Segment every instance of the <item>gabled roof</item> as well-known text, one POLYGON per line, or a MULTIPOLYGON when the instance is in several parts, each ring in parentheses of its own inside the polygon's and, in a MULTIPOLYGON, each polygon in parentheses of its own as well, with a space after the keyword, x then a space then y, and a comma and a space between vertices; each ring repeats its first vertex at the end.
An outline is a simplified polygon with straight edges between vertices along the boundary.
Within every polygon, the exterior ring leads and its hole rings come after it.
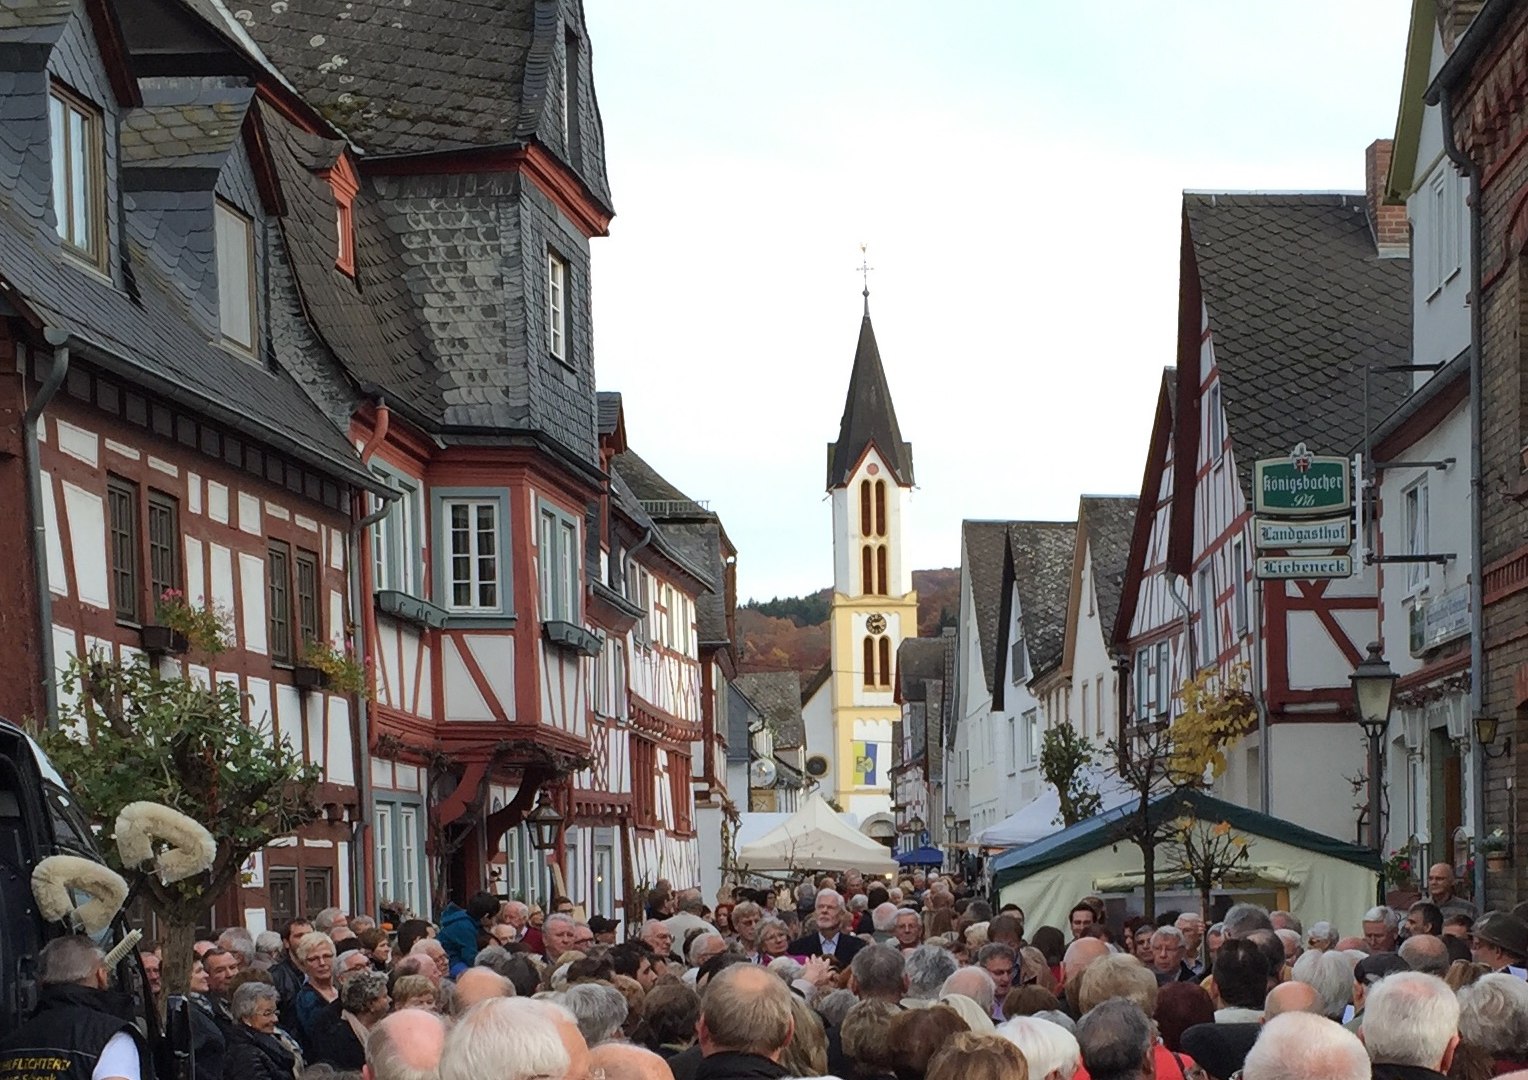
MULTIPOLYGON (((1034 676, 1042 675, 1060 665, 1064 651, 1067 606, 1070 593, 1071 569, 1077 533, 1076 523, 1036 522, 1014 522, 1008 528, 1011 580, 1018 590, 1027 651, 1034 676)), ((999 635, 1007 635, 1005 619, 999 629, 999 635)), ((1008 591, 1006 580, 1002 591, 1005 602, 1008 591)), ((1007 641, 1000 637, 1000 649, 1007 641)))
POLYGON ((898 484, 910 488, 914 482, 912 447, 902 439, 886 377, 867 308, 862 322, 838 438, 828 449, 827 489, 832 489, 846 484, 869 446, 874 445, 898 484))
POLYGON ((928 682, 942 681, 944 674, 945 638, 905 638, 898 647, 897 664, 901 700, 905 702, 921 702, 926 700, 928 682))
MULTIPOLYGON (((962 566, 970 589, 972 609, 977 631, 979 648, 988 691, 992 691, 996 674, 1000 615, 1004 605, 1003 591, 1005 564, 1008 548, 1008 521, 965 521, 962 525, 962 566)), ((959 631, 964 634, 967 628, 963 625, 959 631)))
POLYGON ((774 743, 777 749, 794 749, 804 745, 804 726, 802 718, 801 683, 800 675, 796 671, 741 674, 733 682, 759 711, 774 732, 774 743))
POLYGON ((1118 607, 1112 622, 1105 625, 1106 643, 1118 647, 1128 640, 1139 596, 1141 583, 1149 567, 1145 565, 1155 524, 1162 479, 1172 444, 1177 394, 1176 367, 1167 367, 1162 374, 1154 420, 1145 462, 1141 492, 1137 503, 1118 607))
POLYGON ((690 497, 667 480, 639 455, 634 451, 628 450, 612 458, 611 468, 620 474, 640 500, 659 502, 691 502, 690 497))
POLYGON ((827 684, 831 677, 831 662, 826 662, 808 678, 802 680, 801 702, 803 706, 810 702, 813 696, 827 684))
MULTIPOLYGON (((1208 314, 1227 427, 1245 490, 1256 458, 1286 455, 1299 442, 1309 441, 1313 451, 1342 453, 1361 439, 1364 422, 1364 367, 1408 363, 1411 353, 1411 286, 1409 258, 1378 258, 1361 194, 1237 194, 1185 193, 1182 303, 1195 312, 1194 283, 1208 314)), ((1376 374, 1370 380, 1371 416, 1381 418, 1398 405, 1410 386, 1405 376, 1376 374)), ((1198 446, 1198 380, 1182 380, 1179 405, 1179 447, 1198 446)), ((1198 319, 1180 319, 1180 367, 1188 355, 1198 359, 1198 319)))
POLYGON ((1079 524, 1086 536, 1091 557, 1098 616, 1106 635, 1111 631, 1118 612, 1138 500, 1135 496, 1084 496, 1079 505, 1079 524))

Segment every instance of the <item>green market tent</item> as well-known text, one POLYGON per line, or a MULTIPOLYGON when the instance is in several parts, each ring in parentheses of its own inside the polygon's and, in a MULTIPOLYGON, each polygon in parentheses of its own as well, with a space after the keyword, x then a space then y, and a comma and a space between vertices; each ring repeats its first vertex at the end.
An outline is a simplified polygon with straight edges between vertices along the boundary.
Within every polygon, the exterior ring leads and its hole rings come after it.
MULTIPOLYGON (((1288 909, 1306 925, 1325 918, 1343 933, 1358 934, 1362 915, 1375 903, 1381 862, 1376 852, 1195 791, 1158 794, 1147 811, 1160 818, 1191 816, 1210 823, 1226 822, 1248 840, 1249 871, 1229 888, 1288 895, 1288 909)), ((1120 824, 1140 807, 1132 802, 1061 830, 1037 842, 1003 852, 992 860, 993 879, 1000 904, 1015 903, 1025 910, 1027 928, 1045 925, 1067 928, 1069 909, 1084 895, 1128 894, 1141 888, 1145 876, 1139 848, 1119 835, 1120 824)), ((1192 886, 1162 873, 1166 845, 1158 848, 1158 895, 1170 888, 1194 892, 1192 886)))

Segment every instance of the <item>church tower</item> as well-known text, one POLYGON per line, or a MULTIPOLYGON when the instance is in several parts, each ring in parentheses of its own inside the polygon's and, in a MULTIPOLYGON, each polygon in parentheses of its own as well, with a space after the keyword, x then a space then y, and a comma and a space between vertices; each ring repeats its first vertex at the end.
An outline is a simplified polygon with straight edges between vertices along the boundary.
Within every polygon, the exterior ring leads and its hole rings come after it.
POLYGON ((833 505, 834 587, 830 618, 831 656, 826 704, 831 708, 831 766, 823 781, 843 809, 862 818, 891 809, 891 749, 893 722, 901 717, 894 692, 898 647, 904 638, 917 636, 917 601, 904 541, 910 493, 914 483, 911 445, 903 441, 870 318, 867 297, 837 441, 828 446, 827 488, 833 505))

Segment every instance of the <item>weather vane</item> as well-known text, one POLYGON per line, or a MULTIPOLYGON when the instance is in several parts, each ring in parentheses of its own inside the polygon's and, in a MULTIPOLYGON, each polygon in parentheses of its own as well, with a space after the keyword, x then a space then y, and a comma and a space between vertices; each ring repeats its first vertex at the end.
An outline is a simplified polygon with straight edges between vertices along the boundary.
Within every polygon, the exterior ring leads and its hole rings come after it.
POLYGON ((868 264, 868 260, 867 243, 863 242, 859 245, 862 253, 862 264, 859 268, 862 273, 864 285, 862 294, 864 298, 865 309, 865 313, 868 317, 868 298, 869 294, 868 283, 868 275, 874 268, 868 264))

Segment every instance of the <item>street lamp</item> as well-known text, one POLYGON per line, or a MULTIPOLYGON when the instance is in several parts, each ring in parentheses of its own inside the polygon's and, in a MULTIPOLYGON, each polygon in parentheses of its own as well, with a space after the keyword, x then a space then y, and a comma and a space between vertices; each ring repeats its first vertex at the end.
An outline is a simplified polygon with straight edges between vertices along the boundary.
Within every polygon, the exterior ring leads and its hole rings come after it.
POLYGON ((1387 730, 1393 703, 1394 690, 1398 677, 1381 654, 1381 646, 1378 642, 1369 644, 1367 656, 1355 669, 1350 677, 1353 688, 1358 722, 1369 740, 1369 826, 1371 847, 1377 852, 1382 848, 1380 817, 1381 811, 1381 761, 1382 741, 1387 730))
POLYGON ((1511 736, 1507 736, 1502 747, 1496 753, 1492 753, 1490 749, 1496 741, 1499 730, 1500 722, 1496 717, 1488 716, 1479 716, 1474 719, 1475 734, 1484 755, 1489 758, 1505 757, 1511 751, 1511 736))
MULTIPOLYGON (((530 831, 530 840, 533 847, 545 857, 556 847, 558 837, 565 818, 548 800, 547 793, 543 790, 537 807, 526 816, 526 823, 530 831)), ((555 892, 555 882, 552 878, 550 861, 547 861, 549 883, 548 904, 555 892)))
POLYGON ((908 822, 908 829, 916 837, 921 836, 925 826, 924 820, 919 816, 915 814, 908 822))

